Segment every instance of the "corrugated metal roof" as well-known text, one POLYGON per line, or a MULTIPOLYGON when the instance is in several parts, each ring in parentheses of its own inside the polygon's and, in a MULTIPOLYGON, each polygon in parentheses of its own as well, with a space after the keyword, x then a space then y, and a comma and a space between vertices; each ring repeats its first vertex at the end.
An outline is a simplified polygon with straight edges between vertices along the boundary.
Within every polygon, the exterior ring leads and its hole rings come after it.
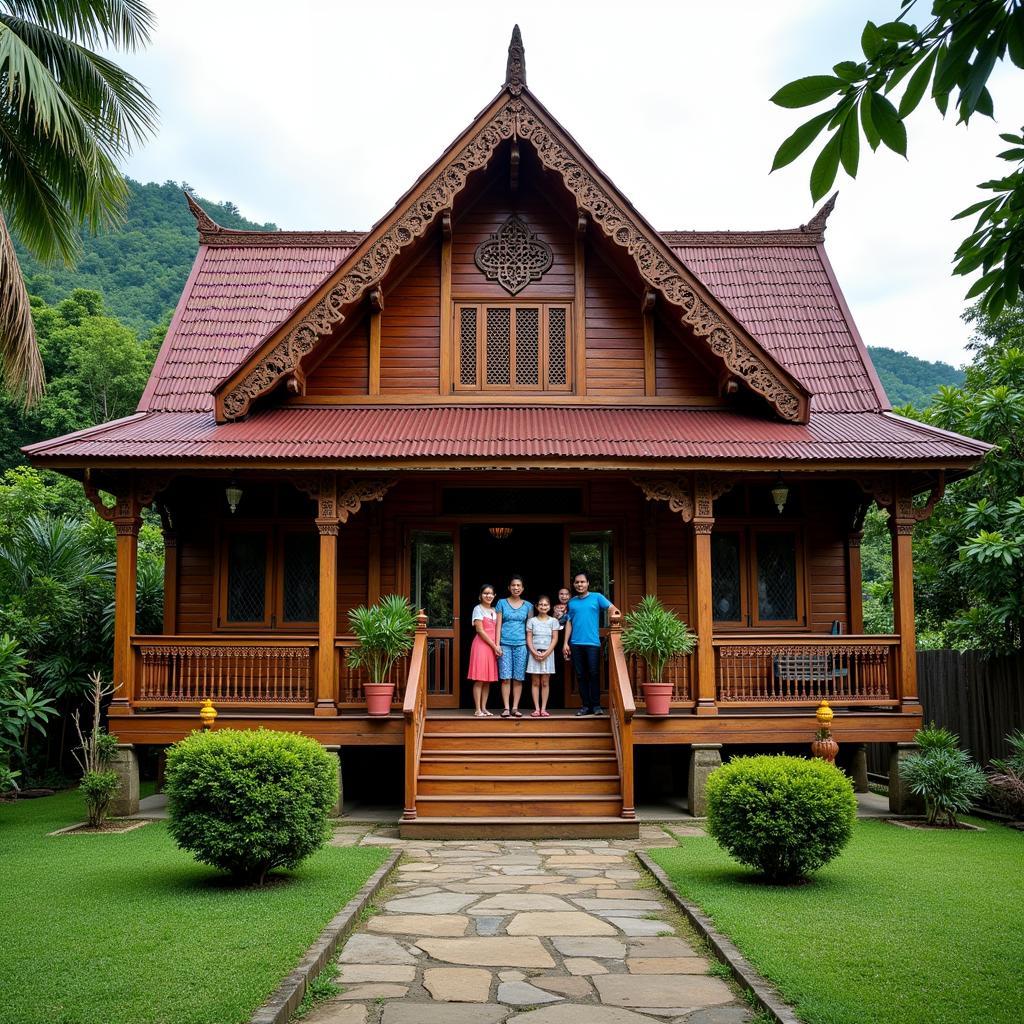
POLYGON ((267 245, 201 246, 140 405, 139 410, 190 411, 213 410, 212 388, 241 363, 246 353, 280 323, 351 252, 350 248, 317 246, 267 245))
POLYGON ((246 420, 217 425, 211 412, 157 413, 134 417, 28 447, 32 459, 172 458, 320 460, 439 458, 691 459, 889 462, 894 459, 941 460, 977 459, 990 448, 985 444, 884 413, 813 413, 807 425, 790 424, 723 410, 689 410, 662 408, 446 407, 285 407, 262 410, 246 420))

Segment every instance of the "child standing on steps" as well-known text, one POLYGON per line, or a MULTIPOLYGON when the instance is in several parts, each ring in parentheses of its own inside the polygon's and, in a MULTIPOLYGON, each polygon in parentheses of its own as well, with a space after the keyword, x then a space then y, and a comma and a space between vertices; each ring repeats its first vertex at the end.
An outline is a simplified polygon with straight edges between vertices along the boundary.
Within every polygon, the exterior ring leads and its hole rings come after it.
POLYGON ((526 629, 529 654, 527 670, 531 677, 534 710, 530 717, 550 717, 547 707, 549 692, 549 679, 554 670, 554 652, 557 642, 557 633, 560 628, 559 622, 549 614, 551 607, 550 599, 545 595, 537 597, 536 606, 537 614, 528 620, 526 629))

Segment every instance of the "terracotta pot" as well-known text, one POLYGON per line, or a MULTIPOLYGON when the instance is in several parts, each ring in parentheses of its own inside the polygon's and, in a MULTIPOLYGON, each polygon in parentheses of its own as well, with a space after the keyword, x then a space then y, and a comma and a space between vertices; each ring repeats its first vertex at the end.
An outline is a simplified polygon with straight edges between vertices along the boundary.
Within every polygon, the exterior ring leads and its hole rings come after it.
POLYGON ((644 683, 643 688, 646 711, 648 715, 668 715, 670 711, 670 704, 674 686, 670 683, 644 683))
POLYGON ((830 763, 834 763, 839 749, 838 744, 832 736, 825 739, 817 739, 813 740, 811 746, 812 752, 812 756, 822 759, 830 763))
POLYGON ((394 683, 378 684, 366 683, 363 688, 367 704, 367 713, 372 716, 386 716, 390 713, 394 689, 394 683))

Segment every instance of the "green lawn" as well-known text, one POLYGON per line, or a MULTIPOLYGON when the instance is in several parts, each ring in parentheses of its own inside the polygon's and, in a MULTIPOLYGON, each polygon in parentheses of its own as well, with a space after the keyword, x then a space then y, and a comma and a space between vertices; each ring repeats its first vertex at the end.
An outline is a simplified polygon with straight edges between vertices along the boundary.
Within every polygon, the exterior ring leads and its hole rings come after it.
POLYGON ((224 1024, 245 1021, 297 962, 331 917, 350 899, 388 854, 380 847, 326 848, 285 879, 262 890, 232 888, 219 873, 199 865, 173 845, 162 822, 120 835, 75 835, 47 838, 45 833, 83 818, 81 799, 74 792, 0 807, 0 1022, 14 1024, 224 1024))
POLYGON ((753 873, 730 860, 710 838, 681 838, 679 847, 651 851, 682 895, 701 906, 759 970, 773 981, 807 1024, 1006 1024, 1021 1021, 1024 1010, 1019 971, 1024 960, 1024 835, 984 821, 985 833, 905 830, 882 822, 859 821, 851 845, 807 886, 777 888, 755 882, 753 873))

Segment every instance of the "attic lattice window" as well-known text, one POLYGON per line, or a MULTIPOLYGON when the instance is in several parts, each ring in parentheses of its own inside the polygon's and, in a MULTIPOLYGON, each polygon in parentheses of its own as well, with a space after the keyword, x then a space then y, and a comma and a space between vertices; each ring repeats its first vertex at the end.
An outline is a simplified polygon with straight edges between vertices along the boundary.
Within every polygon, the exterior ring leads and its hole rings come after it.
POLYGON ((566 304, 539 303, 457 304, 455 311, 457 334, 455 345, 455 389, 461 391, 569 391, 571 383, 569 373, 570 306, 566 304))
POLYGON ((532 281, 538 281, 552 267, 553 257, 551 247, 531 232, 525 222, 517 214, 511 214, 497 231, 477 247, 474 258, 477 266, 490 281, 497 281, 509 294, 516 295, 532 281))

